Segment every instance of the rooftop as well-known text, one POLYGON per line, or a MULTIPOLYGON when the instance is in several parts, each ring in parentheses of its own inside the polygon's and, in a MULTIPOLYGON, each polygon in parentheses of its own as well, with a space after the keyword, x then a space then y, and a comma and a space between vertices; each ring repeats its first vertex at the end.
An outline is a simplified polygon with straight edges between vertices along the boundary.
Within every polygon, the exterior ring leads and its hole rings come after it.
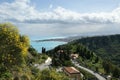
POLYGON ((64 71, 65 69, 68 73, 73 74, 80 73, 78 70, 73 67, 64 67, 64 71))
POLYGON ((74 57, 78 57, 80 55, 76 54, 72 54, 69 56, 74 57))

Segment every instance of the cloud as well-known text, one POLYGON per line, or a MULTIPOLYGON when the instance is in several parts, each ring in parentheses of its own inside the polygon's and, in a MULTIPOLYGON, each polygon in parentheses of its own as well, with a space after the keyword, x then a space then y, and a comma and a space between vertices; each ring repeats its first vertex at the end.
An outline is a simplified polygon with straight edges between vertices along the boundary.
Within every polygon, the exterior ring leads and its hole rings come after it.
POLYGON ((11 3, 5 2, 0 4, 0 21, 9 21, 14 22, 31 23, 120 23, 120 7, 119 7, 115 9, 110 12, 93 13, 80 13, 73 11, 71 11, 71 10, 60 7, 58 7, 54 9, 52 7, 54 6, 50 5, 49 8, 51 8, 54 10, 43 12, 38 11, 35 7, 30 4, 30 0, 15 0, 15 1, 11 3))
POLYGON ((31 1, 29 0, 15 0, 15 2, 24 3, 29 3, 31 1))
POLYGON ((41 24, 40 23, 38 24, 32 24, 21 23, 17 24, 19 27, 19 29, 22 34, 24 34, 28 35, 28 36, 33 38, 34 37, 49 37, 53 36, 51 37, 66 36, 79 35, 83 36, 86 35, 84 36, 98 35, 113 34, 120 34, 120 31, 119 24, 58 24, 60 23, 52 24, 43 24, 45 23, 41 24))

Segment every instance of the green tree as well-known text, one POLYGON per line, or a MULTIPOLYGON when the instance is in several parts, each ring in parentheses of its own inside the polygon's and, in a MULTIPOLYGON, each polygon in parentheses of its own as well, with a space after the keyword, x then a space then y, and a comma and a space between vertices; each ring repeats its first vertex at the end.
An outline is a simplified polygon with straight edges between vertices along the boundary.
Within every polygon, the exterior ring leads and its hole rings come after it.
POLYGON ((37 53, 36 49, 34 49, 31 45, 28 50, 32 55, 33 56, 38 56, 38 51, 37 53))
POLYGON ((46 48, 42 47, 42 53, 46 53, 46 48))
POLYGON ((98 63, 99 59, 98 55, 95 59, 95 63, 98 63))
POLYGON ((119 78, 120 76, 120 69, 117 67, 115 67, 113 71, 113 76, 119 78))
POLYGON ((67 76, 66 77, 63 73, 59 73, 54 70, 50 70, 46 69, 45 70, 44 69, 38 77, 36 77, 36 80, 69 80, 67 76))
POLYGON ((27 36, 20 35, 18 29, 13 25, 9 23, 3 23, 5 24, 0 24, 0 65, 3 65, 7 68, 11 68, 13 66, 18 65, 22 65, 20 64, 24 63, 24 58, 27 54, 28 49, 29 45, 29 40, 27 36))

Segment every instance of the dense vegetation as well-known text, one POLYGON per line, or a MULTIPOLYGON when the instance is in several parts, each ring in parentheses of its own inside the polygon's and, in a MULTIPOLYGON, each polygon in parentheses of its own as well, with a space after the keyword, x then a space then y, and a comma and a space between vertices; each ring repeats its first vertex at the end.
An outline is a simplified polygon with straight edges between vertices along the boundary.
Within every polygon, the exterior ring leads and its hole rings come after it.
MULTIPOLYGON (((98 67, 99 66, 100 70, 102 66, 100 66, 102 64, 100 60, 99 61, 99 57, 98 57, 91 51, 81 44, 76 45, 66 44, 64 45, 59 46, 54 49, 47 52, 47 54, 53 58, 52 61, 53 62, 52 65, 57 67, 60 66, 75 66, 71 63, 70 58, 70 54, 73 53, 73 54, 76 53, 80 55, 78 56, 82 56, 78 58, 77 61, 81 63, 79 64, 81 64, 90 68, 93 68, 95 71, 97 66, 98 67)), ((92 79, 90 80, 95 79, 93 80, 97 79, 92 75, 89 73, 85 71, 80 69, 80 73, 81 71, 83 75, 84 73, 84 79, 92 79)))
POLYGON ((68 78, 62 73, 58 73, 54 71, 56 70, 45 70, 41 71, 37 69, 38 68, 33 65, 36 64, 40 64, 44 62, 47 58, 48 56, 44 54, 38 54, 38 52, 31 46, 30 46, 29 42, 29 38, 27 36, 21 35, 19 33, 18 29, 13 25, 9 23, 3 23, 5 24, 0 24, 0 80, 49 80, 68 80, 68 78))
POLYGON ((84 45, 92 51, 96 53, 95 54, 103 58, 104 59, 102 63, 102 65, 104 69, 107 74, 110 73, 114 75, 112 76, 119 77, 120 75, 120 67, 119 69, 120 65, 120 35, 119 34, 115 35, 101 36, 89 37, 76 40, 73 41, 68 44, 75 44, 73 45, 80 43, 83 45, 84 45))
POLYGON ((7 23, 5 24, 0 24, 0 78, 4 80, 4 77, 7 77, 9 80, 9 76, 11 79, 11 75, 12 77, 15 73, 17 77, 17 74, 16 73, 23 72, 19 70, 25 67, 24 63, 25 65, 25 57, 26 57, 28 52, 27 51, 29 47, 29 40, 26 36, 22 35, 19 34, 19 32, 16 27, 11 24, 7 23))
POLYGON ((68 54, 61 50, 57 51, 59 52, 53 54, 52 59, 52 65, 56 67, 59 66, 72 66, 72 64, 70 60, 69 54, 68 54))
POLYGON ((44 70, 39 72, 39 70, 36 70, 36 73, 35 80, 69 80, 69 79, 66 75, 61 72, 62 73, 55 72, 57 71, 53 69, 51 70, 46 69, 44 70))
MULTIPOLYGON (((107 47, 108 46, 109 48, 109 43, 112 47, 111 43, 112 44, 120 45, 116 43, 120 42, 117 40, 120 38, 117 38, 118 36, 117 34, 116 37, 111 36, 109 37, 113 37, 108 39, 111 39, 112 39, 112 41, 110 44, 109 41, 104 41, 106 40, 105 38, 104 40, 105 36, 104 37, 103 39, 104 42, 103 44, 101 40, 100 42, 101 39, 102 40, 101 38, 99 41, 99 37, 100 38, 99 36, 98 39, 96 38, 98 37, 93 37, 95 38, 95 42, 94 41, 94 40, 87 38, 85 38, 73 41, 67 44, 59 46, 52 50, 48 51, 48 55, 53 56, 51 57, 55 56, 58 50, 63 50, 65 54, 71 55, 69 54, 74 53, 79 54, 79 58, 76 60, 80 63, 79 64, 89 68, 95 71, 95 72, 99 72, 100 74, 107 75, 112 75, 114 77, 118 78, 120 75, 120 71, 119 67, 111 63, 111 61, 105 58, 100 59, 102 58, 98 56, 100 55, 96 55, 97 53, 97 51, 95 51, 90 48, 89 47, 94 46, 94 44, 97 44, 95 45, 98 48, 99 44, 102 46, 105 46, 103 47, 104 51, 107 47), (90 45, 89 41, 93 42, 93 45, 91 42, 91 46, 90 45), (114 41, 114 39, 111 38, 114 38, 116 39, 114 41)), ((55 57, 57 58, 55 61, 60 64, 61 60, 64 64, 65 61, 63 61, 59 58, 55 57)), ((118 49, 120 47, 117 47, 118 50, 116 51, 119 51, 120 49, 118 49)), ((101 53, 100 53, 101 55, 103 54, 101 53)), ((106 54, 108 53, 103 53, 106 54)), ((120 53, 116 53, 118 54, 120 53)), ((107 37, 108 38, 108 35, 107 37)), ((107 55, 106 56, 107 58, 107 55)), ((66 61, 66 58, 65 59, 66 61)))
POLYGON ((105 59, 107 59, 111 61, 115 64, 119 66, 120 66, 120 35, 111 35, 107 36, 99 36, 93 37, 81 38, 83 39, 76 40, 70 43, 72 44, 76 44, 80 43, 84 45, 89 48, 89 49, 93 51, 99 56, 105 59))
POLYGON ((7 68, 12 67, 12 65, 22 65, 22 64, 24 61, 23 56, 24 58, 27 54, 27 50, 29 46, 29 39, 25 36, 19 35, 19 33, 16 27, 15 27, 10 24, 9 25, 7 24, 0 24, 0 64, 4 65, 2 66, 7 66, 7 68))
POLYGON ((81 79, 86 80, 98 80, 95 76, 88 72, 84 70, 77 67, 76 68, 83 74, 83 78, 81 79))

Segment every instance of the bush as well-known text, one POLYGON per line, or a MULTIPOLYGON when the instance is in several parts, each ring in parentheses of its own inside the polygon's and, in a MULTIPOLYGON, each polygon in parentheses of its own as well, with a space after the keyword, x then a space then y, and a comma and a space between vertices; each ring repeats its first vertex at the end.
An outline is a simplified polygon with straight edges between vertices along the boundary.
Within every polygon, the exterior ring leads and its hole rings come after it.
POLYGON ((22 75, 21 78, 21 80, 30 80, 30 77, 27 75, 22 75))

